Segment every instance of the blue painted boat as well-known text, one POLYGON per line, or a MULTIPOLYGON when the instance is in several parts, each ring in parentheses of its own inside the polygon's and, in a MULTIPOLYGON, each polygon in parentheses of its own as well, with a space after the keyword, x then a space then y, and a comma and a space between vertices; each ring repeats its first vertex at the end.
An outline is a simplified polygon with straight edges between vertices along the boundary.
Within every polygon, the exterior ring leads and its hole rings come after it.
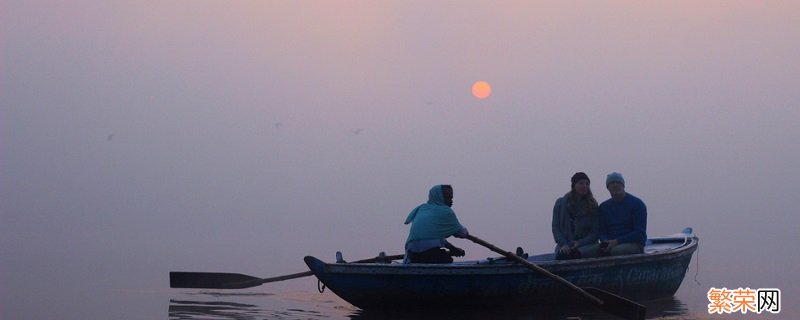
MULTIPOLYGON (((519 264, 515 264, 504 258, 457 262, 450 264, 356 263, 327 263, 308 255, 304 260, 319 281, 344 300, 364 310, 432 307, 436 308, 459 307, 514 307, 571 302, 578 299, 574 291, 519 264)), ((636 301, 648 300, 673 296, 681 284, 691 260, 692 255, 697 249, 699 240, 688 227, 683 233, 648 240, 644 254, 571 260, 555 260, 552 253, 527 257, 527 260, 581 287, 592 287, 602 289, 636 301)))

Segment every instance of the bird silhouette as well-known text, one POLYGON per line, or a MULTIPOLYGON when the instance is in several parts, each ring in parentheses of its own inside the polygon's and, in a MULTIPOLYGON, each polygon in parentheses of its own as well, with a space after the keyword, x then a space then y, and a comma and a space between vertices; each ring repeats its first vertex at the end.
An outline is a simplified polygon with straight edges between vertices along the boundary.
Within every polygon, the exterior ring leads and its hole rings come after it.
POLYGON ((366 130, 362 128, 358 128, 360 129, 352 130, 351 131, 352 133, 356 135, 360 134, 363 130, 366 130))
POLYGON ((274 124, 275 128, 280 128, 283 124, 281 122, 277 122, 274 124))
POLYGON ((107 141, 112 141, 114 134, 112 133, 107 136, 107 141))

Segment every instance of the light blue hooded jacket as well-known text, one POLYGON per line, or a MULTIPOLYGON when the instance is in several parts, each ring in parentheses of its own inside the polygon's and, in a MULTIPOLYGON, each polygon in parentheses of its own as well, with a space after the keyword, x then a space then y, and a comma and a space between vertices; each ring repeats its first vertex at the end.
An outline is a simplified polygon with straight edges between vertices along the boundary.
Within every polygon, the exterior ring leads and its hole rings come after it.
POLYGON ((423 240, 443 239, 462 232, 465 228, 460 224, 453 210, 445 203, 442 185, 436 185, 430 189, 428 203, 421 204, 411 211, 404 223, 405 224, 412 224, 410 230, 409 235, 406 241, 406 246, 410 241, 423 240))

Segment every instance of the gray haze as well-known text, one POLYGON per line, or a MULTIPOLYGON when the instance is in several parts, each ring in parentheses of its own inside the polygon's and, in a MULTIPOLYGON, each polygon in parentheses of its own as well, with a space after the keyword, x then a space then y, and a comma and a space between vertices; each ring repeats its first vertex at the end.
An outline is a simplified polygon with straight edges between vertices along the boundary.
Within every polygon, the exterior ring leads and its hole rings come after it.
MULTIPOLYGON (((701 238, 700 287, 686 298, 702 302, 709 287, 785 287, 784 300, 797 302, 797 191, 800 138, 800 3, 793 1, 464 2, 132 1, 0 1, 0 318, 47 314, 26 304, 30 299, 59 311, 79 308, 81 292, 104 290, 166 290, 170 270, 226 271, 268 276, 303 271, 302 256, 315 255, 330 260, 338 249, 351 259, 400 253, 408 230, 402 223, 410 209, 424 201, 432 184, 454 184, 456 213, 472 233, 504 248, 524 247, 532 253, 552 250, 550 227, 552 203, 569 189, 569 177, 576 171, 588 172, 597 200, 608 199, 603 180, 611 170, 624 173, 628 190, 648 203, 650 236, 668 235, 691 225, 701 238), (480 101, 469 93, 472 83, 486 80, 494 87, 491 97, 480 101)), ((487 250, 455 239, 473 259, 491 255, 487 250)))

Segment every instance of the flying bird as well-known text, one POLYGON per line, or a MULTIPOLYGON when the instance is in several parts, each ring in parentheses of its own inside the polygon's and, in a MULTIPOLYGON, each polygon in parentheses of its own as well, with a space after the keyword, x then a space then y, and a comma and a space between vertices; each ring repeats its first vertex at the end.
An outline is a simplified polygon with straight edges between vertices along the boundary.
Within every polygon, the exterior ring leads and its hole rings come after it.
POLYGON ((112 133, 107 136, 107 141, 112 141, 114 134, 112 133))
POLYGON ((352 130, 351 131, 352 133, 356 135, 360 134, 363 130, 366 130, 362 128, 358 128, 360 129, 352 130))

